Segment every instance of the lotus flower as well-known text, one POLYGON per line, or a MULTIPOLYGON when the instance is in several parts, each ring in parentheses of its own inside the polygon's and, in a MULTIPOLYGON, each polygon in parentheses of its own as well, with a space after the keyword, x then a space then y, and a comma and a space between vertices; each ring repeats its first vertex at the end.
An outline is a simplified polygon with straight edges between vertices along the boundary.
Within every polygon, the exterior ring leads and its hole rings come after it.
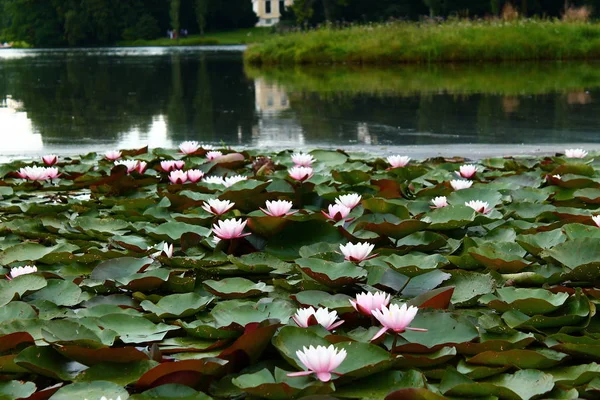
POLYGON ((470 179, 475 175, 477 171, 477 167, 474 165, 473 165, 468 164, 460 166, 460 167, 459 171, 455 171, 455 173, 459 176, 463 178, 470 179))
POLYGON ((213 176, 207 176, 209 177, 204 177, 202 180, 202 182, 212 184, 218 184, 223 185, 225 184, 225 180, 221 177, 213 176))
POLYGON ((196 141, 185 141, 180 144, 179 148, 182 153, 187 155, 196 152, 200 147, 199 143, 196 141))
POLYGON ((391 295, 381 291, 375 293, 365 292, 356 295, 356 300, 349 300, 352 305, 356 310, 365 315, 370 316, 372 315, 372 311, 377 310, 381 310, 382 307, 388 305, 391 299, 391 295))
POLYGON ((127 172, 130 173, 136 170, 139 166, 139 162, 136 160, 121 160, 117 161, 113 161, 115 166, 119 165, 123 165, 127 168, 127 172))
POLYGON ((266 201, 266 206, 267 210, 260 208, 265 214, 274 217, 279 217, 293 214, 297 211, 289 212, 293 205, 292 201, 278 200, 276 201, 266 201))
POLYGON ((369 256, 373 249, 375 245, 365 242, 355 244, 349 243, 339 246, 341 251, 345 257, 346 260, 354 262, 359 262, 375 257, 376 255, 369 256))
POLYGON ((194 183, 198 181, 204 176, 204 172, 200 170, 196 169, 191 169, 187 171, 188 179, 190 182, 194 183))
POLYGON ((300 182, 302 182, 308 179, 313 176, 313 169, 309 167, 300 166, 296 166, 289 169, 288 172, 291 178, 300 182))
POLYGON ((350 193, 352 194, 341 195, 336 198, 335 201, 336 204, 342 205, 348 208, 352 209, 358 205, 360 203, 361 199, 361 195, 359 195, 355 193, 350 193))
POLYGON ((465 205, 473 209, 478 212, 485 214, 489 213, 493 208, 490 208, 488 203, 483 201, 477 200, 471 200, 473 201, 465 202, 465 205))
POLYGON ((565 149, 565 154, 567 158, 585 158, 588 154, 588 152, 582 149, 565 149))
POLYGON ((173 244, 170 244, 164 243, 162 253, 164 253, 166 257, 171 258, 173 255, 174 249, 173 244))
POLYGON ((242 233, 247 221, 237 220, 233 218, 223 221, 219 221, 213 225, 213 230, 216 236, 220 239, 232 239, 239 238, 250 235, 250 233, 242 233))
POLYGON ((392 304, 388 307, 383 305, 381 309, 373 310, 372 314, 383 326, 371 340, 375 340, 385 333, 387 330, 391 330, 397 333, 401 333, 408 329, 409 330, 422 331, 427 331, 424 329, 408 327, 418 312, 418 308, 413 306, 408 307, 403 303, 401 307, 396 304, 392 304))
POLYGON ((58 168, 54 167, 47 167, 46 170, 46 178, 49 179, 54 179, 60 176, 60 174, 58 168))
POLYGON ((338 204, 328 205, 328 213, 322 210, 322 214, 329 219, 335 220, 336 222, 346 218, 351 211, 351 209, 343 205, 338 204))
POLYGON ((122 154, 121 151, 113 150, 114 151, 109 151, 105 153, 105 158, 110 161, 114 161, 120 158, 122 154))
POLYGON ((171 171, 168 177, 172 184, 181 184, 185 183, 188 179, 187 172, 186 172, 179 170, 175 170, 171 171))
POLYGON ((328 308, 318 308, 316 311, 312 306, 307 308, 298 309, 296 313, 292 318, 299 327, 305 328, 309 326, 319 324, 329 331, 334 329, 341 325, 344 321, 340 320, 336 322, 338 316, 336 311, 329 311, 328 308))
POLYGON ((472 181, 464 180, 452 180, 451 179, 450 184, 454 190, 459 190, 466 189, 471 187, 473 183, 472 181))
POLYGON ((223 182, 223 184, 226 186, 224 187, 229 187, 239 182, 244 181, 248 179, 248 177, 239 175, 234 175, 236 176, 226 177, 223 182))
POLYGON ((21 275, 24 275, 33 273, 37 272, 37 267, 35 266, 31 266, 28 265, 24 266, 11 268, 9 275, 9 279, 13 279, 21 275))
POLYGON ((231 209, 235 204, 235 203, 228 200, 211 199, 203 204, 202 208, 210 213, 218 216, 222 215, 231 209))
POLYGON ((55 155, 46 155, 42 156, 42 158, 43 163, 47 166, 52 166, 57 163, 58 159, 59 158, 55 155))
POLYGON ((293 153, 291 157, 293 162, 296 166, 309 167, 310 167, 315 160, 312 155, 305 153, 293 153))
POLYGON ((592 218, 597 227, 600 227, 600 215, 595 215, 597 216, 592 216, 592 218))
POLYGON ((219 158, 223 156, 222 152, 218 151, 211 151, 206 154, 207 159, 211 161, 219 158))
POLYGON ((435 198, 431 200, 432 205, 431 208, 442 208, 448 206, 448 204, 446 196, 438 196, 440 197, 435 197, 435 198))
POLYGON ((411 158, 407 156, 393 155, 395 156, 391 156, 387 157, 387 161, 391 166, 391 168, 397 168, 406 166, 409 162, 411 158))
POLYGON ((307 369, 307 371, 296 372, 286 374, 290 377, 310 375, 310 374, 315 373, 318 379, 324 382, 328 382, 331 378, 332 372, 343 362, 347 355, 346 350, 344 349, 339 350, 331 344, 329 347, 321 346, 317 346, 315 349, 312 345, 308 348, 304 346, 302 352, 301 350, 295 351, 298 358, 307 369))
POLYGON ((137 172, 141 174, 145 174, 144 173, 147 167, 147 162, 143 161, 139 161, 138 163, 137 172))
POLYGON ((48 179, 48 169, 44 167, 32 166, 34 167, 25 167, 20 169, 17 173, 21 178, 33 181, 42 181, 48 179))

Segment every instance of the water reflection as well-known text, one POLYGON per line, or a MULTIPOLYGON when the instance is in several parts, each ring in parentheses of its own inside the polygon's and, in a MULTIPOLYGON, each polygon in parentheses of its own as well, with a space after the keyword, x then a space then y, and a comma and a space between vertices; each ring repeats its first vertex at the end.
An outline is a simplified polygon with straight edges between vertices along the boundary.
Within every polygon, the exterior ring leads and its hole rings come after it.
POLYGON ((345 146, 357 149, 390 150, 383 146, 416 146, 413 153, 429 148, 439 153, 454 145, 457 152, 484 148, 490 144, 514 144, 551 145, 560 150, 565 143, 597 143, 600 85, 600 71, 595 64, 554 64, 507 66, 411 66, 361 69, 348 67, 256 70, 243 68, 240 48, 224 50, 189 48, 147 48, 139 49, 0 50, 0 155, 30 155, 44 152, 71 153, 117 148, 152 147, 173 147, 184 140, 255 147, 284 147, 345 146))

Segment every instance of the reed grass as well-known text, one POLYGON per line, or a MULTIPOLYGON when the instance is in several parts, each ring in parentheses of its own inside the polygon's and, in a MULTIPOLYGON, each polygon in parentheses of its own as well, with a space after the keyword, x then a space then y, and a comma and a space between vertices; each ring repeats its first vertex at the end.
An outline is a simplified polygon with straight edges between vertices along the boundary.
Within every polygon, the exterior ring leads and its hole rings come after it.
POLYGON ((587 60, 600 59, 600 24, 575 21, 571 22, 556 20, 518 19, 513 21, 495 20, 479 21, 457 20, 440 23, 430 22, 413 23, 409 22, 397 22, 373 25, 354 26, 340 29, 326 27, 311 31, 291 33, 272 37, 259 44, 251 45, 244 54, 246 62, 252 64, 310 64, 333 63, 378 64, 403 63, 549 60, 587 60))

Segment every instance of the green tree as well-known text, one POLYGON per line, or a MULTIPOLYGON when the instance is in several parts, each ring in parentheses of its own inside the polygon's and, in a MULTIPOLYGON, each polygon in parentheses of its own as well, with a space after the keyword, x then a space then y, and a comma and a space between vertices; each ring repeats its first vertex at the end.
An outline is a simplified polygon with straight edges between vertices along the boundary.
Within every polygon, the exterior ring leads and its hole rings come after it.
POLYGON ((170 5, 169 12, 171 24, 171 28, 175 31, 177 35, 179 34, 180 26, 180 16, 181 0, 170 0, 170 5))
POLYGON ((204 35, 207 23, 207 19, 209 3, 209 0, 195 0, 195 11, 196 19, 198 26, 200 34, 204 35))

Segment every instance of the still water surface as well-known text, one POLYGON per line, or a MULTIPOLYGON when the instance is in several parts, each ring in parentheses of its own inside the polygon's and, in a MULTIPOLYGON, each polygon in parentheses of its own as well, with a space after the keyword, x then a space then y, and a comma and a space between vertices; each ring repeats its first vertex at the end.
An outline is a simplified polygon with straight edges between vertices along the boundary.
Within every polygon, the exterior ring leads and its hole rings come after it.
POLYGON ((593 149, 600 141, 600 64, 542 64, 454 66, 405 66, 390 68, 321 67, 317 68, 257 69, 245 67, 242 61, 243 47, 211 48, 166 48, 49 50, 0 50, 0 157, 24 156, 50 152, 64 154, 120 148, 155 147, 174 147, 184 140, 249 147, 278 148, 346 147, 350 149, 380 152, 400 151, 418 156, 467 154, 471 155, 555 151, 575 145, 593 149))

